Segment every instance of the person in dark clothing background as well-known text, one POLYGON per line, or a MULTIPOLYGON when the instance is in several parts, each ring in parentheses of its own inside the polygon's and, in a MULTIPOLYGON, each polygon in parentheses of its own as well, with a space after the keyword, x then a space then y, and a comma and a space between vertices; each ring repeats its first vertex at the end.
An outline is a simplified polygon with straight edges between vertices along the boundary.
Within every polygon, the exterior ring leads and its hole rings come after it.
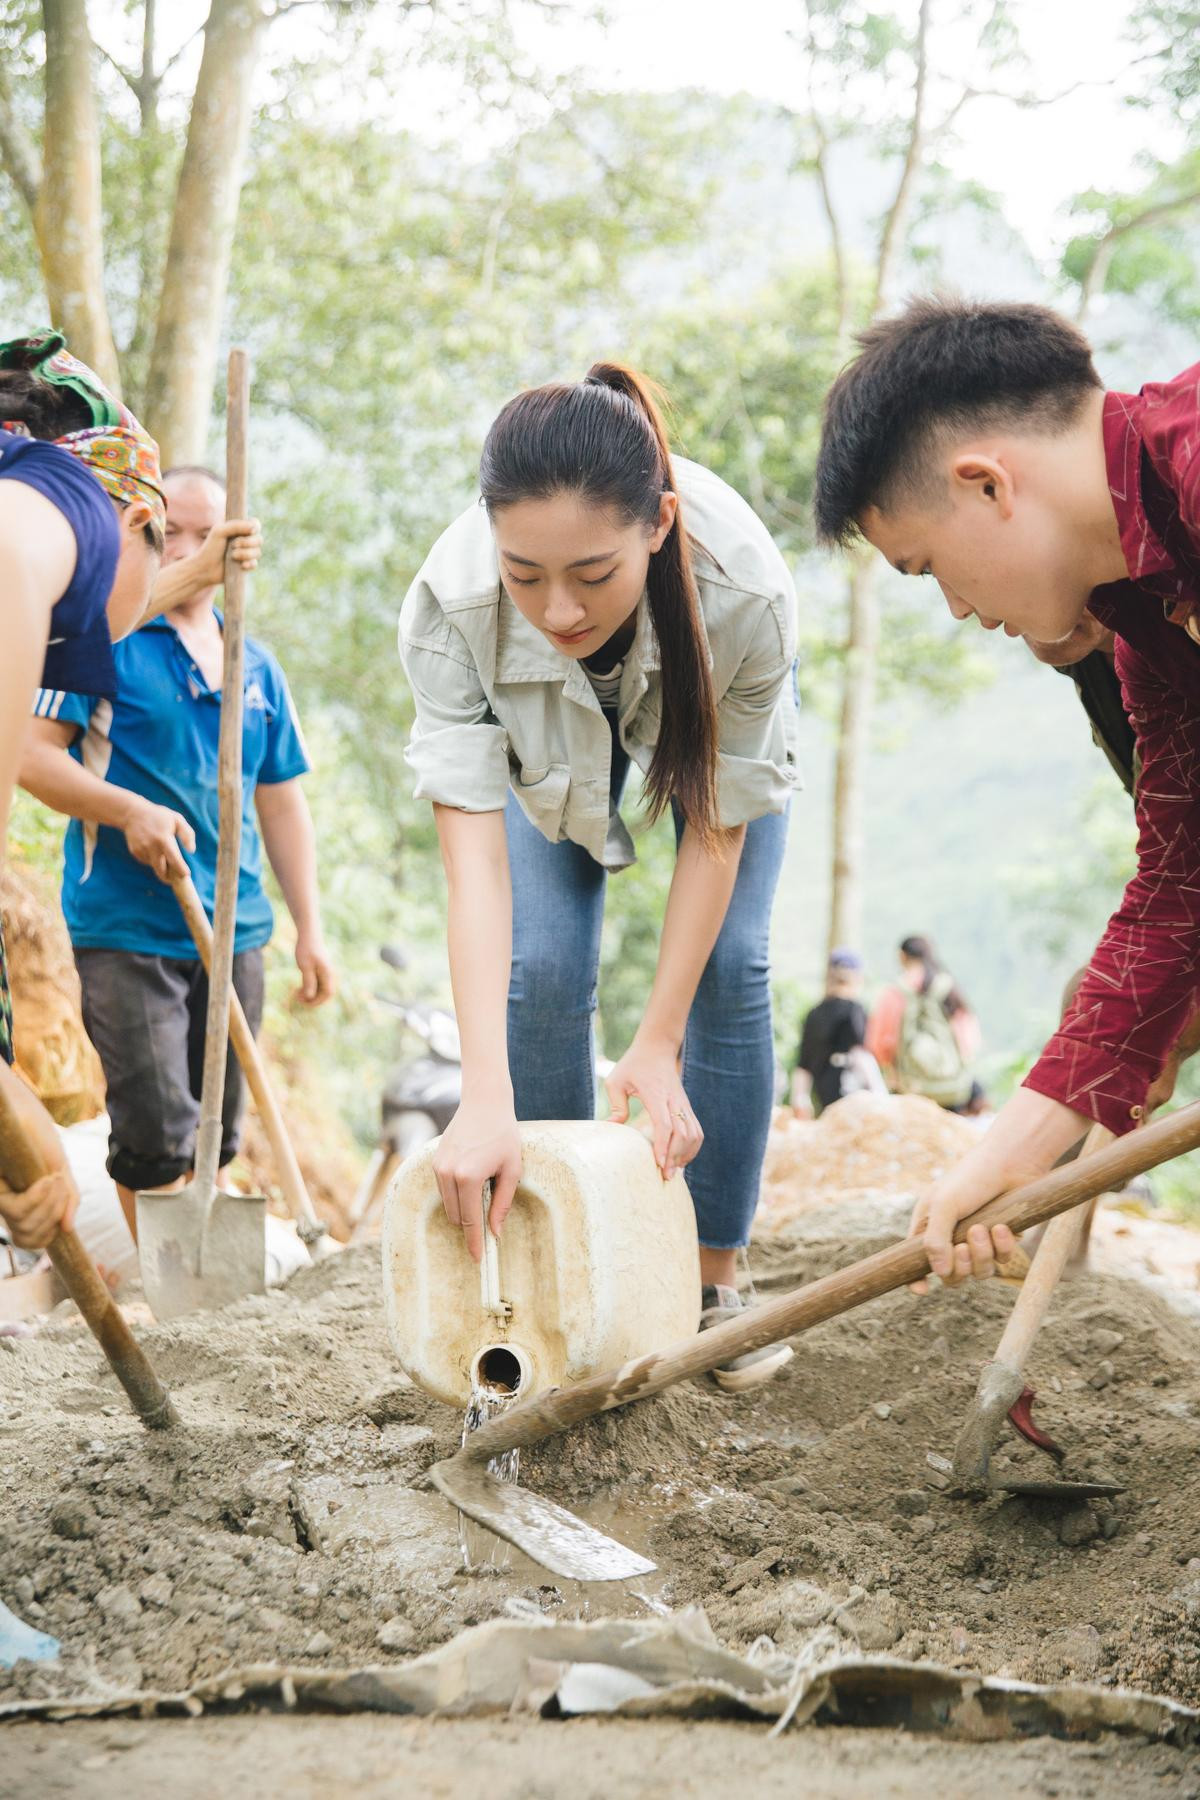
POLYGON ((866 1013, 861 1001, 863 970, 861 958, 853 951, 838 948, 830 956, 827 972, 825 997, 811 1009, 804 1020, 792 1083, 792 1104, 797 1116, 812 1117, 851 1092, 876 1087, 883 1091, 882 1079, 863 1045, 866 1029, 866 1013))

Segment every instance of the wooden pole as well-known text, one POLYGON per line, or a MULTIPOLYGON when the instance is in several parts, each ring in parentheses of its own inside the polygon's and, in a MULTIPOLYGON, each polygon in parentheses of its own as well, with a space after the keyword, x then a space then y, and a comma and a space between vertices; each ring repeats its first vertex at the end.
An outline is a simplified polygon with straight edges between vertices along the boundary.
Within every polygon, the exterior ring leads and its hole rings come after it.
MULTIPOLYGON (((786 1338, 928 1275, 930 1267, 921 1238, 910 1238, 682 1342, 516 1406, 479 1427, 447 1466, 487 1460, 508 1450, 533 1444, 597 1413, 657 1394, 682 1379, 704 1373, 737 1356, 786 1338)), ((1120 1190, 1149 1169, 1200 1147, 1200 1105, 1199 1101, 1132 1133, 1086 1158, 1062 1166, 1026 1185, 991 1201, 957 1225, 953 1238, 960 1243, 973 1226, 1006 1223, 1017 1233, 1044 1222, 1104 1192, 1120 1190)))
MULTIPOLYGON (((74 1230, 61 1228, 47 1247, 53 1265, 145 1425, 156 1430, 179 1426, 180 1420, 167 1391, 160 1382, 144 1350, 136 1342, 125 1319, 74 1230)), ((49 1173, 8 1096, 0 1087, 0 1173, 15 1191, 25 1190, 49 1173)))

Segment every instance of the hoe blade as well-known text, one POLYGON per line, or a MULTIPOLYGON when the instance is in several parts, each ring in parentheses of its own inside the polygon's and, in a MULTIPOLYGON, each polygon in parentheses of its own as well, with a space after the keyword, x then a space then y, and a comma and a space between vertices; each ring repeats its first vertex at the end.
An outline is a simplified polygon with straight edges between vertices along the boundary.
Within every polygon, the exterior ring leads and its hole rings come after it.
POLYGON ((1061 1481, 1009 1480, 1001 1479, 995 1483, 991 1491, 1026 1497, 1064 1503, 1098 1497, 1112 1497, 1126 1491, 1123 1485, 1104 1481, 1061 1481))

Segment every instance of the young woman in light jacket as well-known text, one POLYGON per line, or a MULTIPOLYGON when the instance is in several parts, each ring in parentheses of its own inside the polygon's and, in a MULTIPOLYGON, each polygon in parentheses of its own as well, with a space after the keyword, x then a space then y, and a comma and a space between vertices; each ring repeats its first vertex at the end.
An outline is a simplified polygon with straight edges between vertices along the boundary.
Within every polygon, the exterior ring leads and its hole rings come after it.
MULTIPOLYGON (((482 1184, 493 1181, 490 1222, 499 1231, 521 1175, 519 1118, 592 1118, 594 1110, 593 1018, 606 876, 636 859, 619 807, 630 761, 640 768, 649 817, 673 811, 678 855, 662 925, 657 969, 640 1028, 606 1083, 614 1120, 623 1121, 636 1095, 653 1123, 655 1157, 665 1179, 686 1167, 702 1246, 703 1326, 737 1311, 736 1260, 754 1215, 773 1099, 774 1066, 767 936, 795 776, 794 595, 789 573, 763 525, 736 493, 705 468, 672 459, 650 385, 622 365, 596 364, 583 382, 530 389, 506 405, 488 433, 481 462, 481 498, 435 544, 404 603, 399 638, 417 709, 408 753, 418 793, 433 803, 447 880, 449 961, 463 1048, 463 1098, 434 1164, 444 1207, 477 1259, 482 1247, 482 1184)), ((770 1378, 791 1353, 773 1346, 720 1371, 717 1379, 736 1390, 770 1378)))

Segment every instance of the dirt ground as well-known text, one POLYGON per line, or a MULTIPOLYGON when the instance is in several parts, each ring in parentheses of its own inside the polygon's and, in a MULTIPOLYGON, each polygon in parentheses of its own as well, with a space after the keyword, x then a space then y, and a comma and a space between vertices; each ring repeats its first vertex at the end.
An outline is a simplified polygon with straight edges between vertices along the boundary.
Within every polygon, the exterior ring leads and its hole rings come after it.
MULTIPOLYGON (((1067 1674, 1200 1701, 1200 1375, 1197 1324, 1133 1281, 1093 1274, 1064 1290, 1034 1355, 1040 1421, 1070 1448, 1068 1472, 1125 1482, 1119 1498, 1065 1510, 1040 1501, 957 1501, 927 1485, 926 1451, 948 1452, 981 1361, 994 1344, 1013 1296, 998 1284, 927 1297, 893 1296, 798 1339, 794 1361, 771 1387, 742 1400, 697 1382, 591 1424, 526 1456, 521 1477, 651 1553, 659 1571, 628 1586, 558 1584, 515 1556, 507 1570, 461 1571, 453 1515, 419 1480, 429 1462, 453 1449, 462 1422, 400 1377, 383 1328, 377 1249, 364 1245, 298 1274, 286 1288, 223 1311, 146 1329, 145 1340, 187 1423, 179 1441, 141 1432, 85 1330, 68 1318, 27 1339, 0 1338, 0 1425, 9 1477, 0 1510, 0 1594, 65 1646, 60 1666, 14 1670, 0 1696, 76 1693, 99 1684, 172 1691, 238 1663, 297 1660, 309 1666, 391 1659, 430 1647, 523 1596, 544 1610, 643 1615, 648 1605, 701 1602, 721 1639, 739 1649, 766 1635, 785 1650, 830 1616, 863 1647, 1041 1680, 1067 1674)), ((897 1206, 805 1214, 756 1255, 760 1289, 790 1285, 872 1248, 897 1229, 897 1206)), ((1014 1439, 1000 1460, 1044 1475, 1043 1459, 1014 1439)))
POLYGON ((771 1741, 761 1726, 723 1722, 478 1720, 411 1720, 369 1715, 288 1717, 260 1715, 219 1718, 23 1725, 11 1728, 3 1743, 6 1793, 35 1793, 46 1800, 87 1795, 87 1800, 137 1800, 162 1793, 176 1800, 206 1800, 223 1793, 263 1800, 385 1800, 403 1792, 429 1800, 454 1800, 486 1791, 491 1800, 610 1800, 721 1800, 732 1791, 749 1791, 766 1800, 982 1800, 1061 1796, 1076 1800, 1126 1800, 1143 1795, 1185 1800, 1200 1794, 1194 1756, 1163 1746, 1119 1741, 1071 1744, 1040 1738, 1027 1743, 959 1744, 883 1730, 809 1729, 771 1741))
MULTIPOLYGON (((9 1477, 0 1504, 0 1593, 23 1617, 62 1640, 61 1662, 0 1672, 0 1700, 174 1692, 249 1663, 332 1669, 401 1661, 520 1604, 552 1617, 631 1617, 698 1603, 729 1648, 800 1652, 817 1627, 836 1627, 846 1646, 991 1674, 1128 1686, 1200 1704, 1200 1309, 1105 1268, 1062 1287, 1031 1363, 1040 1423, 1068 1449, 1066 1474, 1121 1482, 1123 1494, 1086 1505, 994 1498, 981 1504, 948 1497, 928 1471, 927 1451, 949 1454, 981 1363, 995 1346, 1015 1290, 997 1283, 885 1300, 809 1332, 774 1385, 739 1399, 700 1381, 582 1427, 524 1457, 521 1478, 654 1557, 657 1572, 621 1585, 559 1582, 515 1553, 465 1572, 453 1513, 422 1479, 428 1464, 456 1446, 462 1421, 402 1377, 384 1331, 377 1246, 361 1245, 300 1273, 285 1287, 223 1311, 144 1329, 144 1340, 185 1418, 184 1434, 154 1438, 138 1427, 90 1337, 67 1307, 35 1336, 0 1338, 0 1436, 9 1477)), ((464 1793, 471 1767, 487 1763, 498 1794, 725 1793, 730 1767, 774 1794, 803 1772, 811 1794, 1153 1793, 1200 1795, 1196 1757, 1154 1745, 964 1744, 822 1727, 769 1742, 764 1727, 655 1721, 501 1722, 206 1716, 13 1724, 5 1741, 5 1776, 26 1772, 42 1793, 142 1793, 166 1778, 180 1795, 237 1786, 253 1746, 255 1794, 346 1791, 381 1792, 401 1768, 423 1793, 464 1793)), ((789 1287, 872 1250, 904 1230, 903 1165, 887 1142, 889 1197, 868 1157, 854 1195, 837 1203, 764 1208, 752 1261, 760 1293, 789 1287)), ((1051 1465, 1013 1437, 996 1466, 1044 1479, 1051 1465)))

